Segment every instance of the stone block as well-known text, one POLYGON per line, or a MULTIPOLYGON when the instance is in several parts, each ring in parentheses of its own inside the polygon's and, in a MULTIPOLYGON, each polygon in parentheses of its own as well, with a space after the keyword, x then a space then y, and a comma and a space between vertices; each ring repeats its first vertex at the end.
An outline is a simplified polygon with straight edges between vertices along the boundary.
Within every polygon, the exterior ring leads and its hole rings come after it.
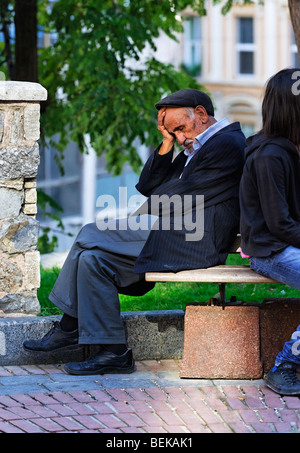
POLYGON ((183 336, 184 338, 183 326, 184 312, 180 310, 172 311, 155 311, 127 312, 122 314, 122 316, 127 336, 128 345, 133 349, 136 360, 144 360, 148 358, 154 359, 181 358, 182 354, 183 336))
POLYGON ((40 135, 40 105, 38 104, 29 104, 25 106, 24 111, 24 138, 29 141, 36 141, 39 139, 40 135))
POLYGON ((25 254, 25 262, 24 281, 25 289, 27 290, 38 289, 40 286, 40 255, 38 251, 30 251, 26 253, 25 254))
POLYGON ((0 300, 0 312, 11 314, 17 313, 21 313, 25 315, 36 315, 40 313, 40 306, 39 302, 37 298, 37 291, 24 291, 22 292, 17 292, 15 293, 11 292, 5 296, 0 300))
MULTIPOLYGON (((2 254, 1 258, 0 275, 0 297, 2 297, 8 293, 12 293, 18 291, 22 287, 23 281, 22 262, 18 262, 21 261, 15 258, 6 260, 4 259, 2 254)), ((22 256, 21 260, 22 261, 22 256)))
POLYGON ((39 230, 39 223, 34 219, 25 215, 20 215, 20 216, 3 220, 0 224, 0 250, 10 254, 21 252, 25 252, 36 249, 37 245, 39 230))
POLYGON ((22 191, 24 186, 24 182, 23 178, 19 177, 21 178, 9 179, 0 179, 0 187, 2 188, 12 189, 20 191, 22 191))
POLYGON ((25 189, 30 189, 35 188, 37 187, 36 178, 26 178, 24 182, 24 185, 25 189))
POLYGON ((20 177, 31 178, 36 177, 39 164, 40 160, 39 153, 39 147, 36 142, 33 146, 29 147, 18 147, 6 148, 0 149, 0 178, 7 179, 15 179, 20 177))
POLYGON ((0 143, 2 142, 4 134, 4 126, 5 114, 3 110, 0 110, 0 143))
POLYGON ((25 204, 36 204, 37 202, 37 192, 35 188, 31 188, 29 189, 25 189, 25 204))
POLYGON ((24 197, 23 191, 10 189, 4 187, 0 187, 0 220, 9 217, 17 217, 20 213, 24 197))
POLYGON ((300 323, 300 299, 265 299, 262 304, 260 311, 260 325, 261 347, 261 356, 264 372, 268 372, 273 367, 276 356, 282 349, 285 342, 290 340, 292 334, 297 328, 300 323))
POLYGON ((262 378, 262 365, 260 358, 259 308, 255 306, 228 306, 224 309, 220 306, 194 305, 187 305, 185 314, 184 335, 184 347, 180 373, 181 378, 228 379, 251 379, 262 378))
POLYGON ((9 123, 10 128, 9 141, 10 144, 15 145, 21 142, 22 142, 24 133, 23 132, 23 108, 20 108, 14 107, 11 112, 11 117, 9 123))
POLYGON ((37 205, 34 203, 25 203, 23 207, 23 212, 25 215, 29 215, 32 216, 37 214, 37 205))

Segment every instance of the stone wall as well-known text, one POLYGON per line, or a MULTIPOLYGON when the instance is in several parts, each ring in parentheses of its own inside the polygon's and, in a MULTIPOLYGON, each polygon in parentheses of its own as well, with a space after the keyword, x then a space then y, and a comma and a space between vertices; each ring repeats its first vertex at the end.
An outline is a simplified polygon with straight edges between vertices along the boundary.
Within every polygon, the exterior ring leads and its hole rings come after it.
POLYGON ((39 230, 39 223, 35 218, 37 211, 36 177, 39 163, 39 148, 38 143, 40 132, 40 101, 46 100, 48 92, 40 85, 35 83, 3 81, 0 84, 0 317, 19 314, 26 315, 34 315, 39 313, 40 308, 37 296, 37 290, 40 284, 40 259, 37 245, 39 230))

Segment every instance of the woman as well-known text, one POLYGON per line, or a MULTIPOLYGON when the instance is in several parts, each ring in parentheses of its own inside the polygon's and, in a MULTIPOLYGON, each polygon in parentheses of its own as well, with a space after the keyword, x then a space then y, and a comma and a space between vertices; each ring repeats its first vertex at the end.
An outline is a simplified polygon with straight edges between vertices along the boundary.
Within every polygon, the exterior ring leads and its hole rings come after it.
MULTIPOLYGON (((281 70, 268 81, 266 88, 262 106, 262 130, 247 141, 246 160, 240 188, 241 220, 242 252, 249 256, 251 268, 260 273, 290 286, 300 289, 300 164, 299 160, 300 146, 300 95, 296 87, 297 80, 300 76, 300 69, 293 68, 281 70)), ((285 344, 283 349, 276 358, 275 365, 266 378, 266 384, 272 389, 280 394, 293 395, 300 394, 300 381, 297 377, 296 371, 300 364, 300 324, 290 340, 285 344)))

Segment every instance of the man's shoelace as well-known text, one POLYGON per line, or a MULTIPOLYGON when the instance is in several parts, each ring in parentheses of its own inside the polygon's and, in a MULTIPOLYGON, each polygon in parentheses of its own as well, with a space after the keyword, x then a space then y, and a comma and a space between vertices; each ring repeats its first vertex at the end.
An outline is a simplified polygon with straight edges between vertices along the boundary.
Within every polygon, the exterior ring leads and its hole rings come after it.
POLYGON ((51 337, 57 328, 59 324, 59 322, 55 321, 53 321, 51 329, 47 332, 43 338, 43 340, 45 340, 51 337))
POLYGON ((293 370, 282 369, 281 371, 282 375, 285 380, 287 384, 291 385, 300 384, 300 382, 296 374, 293 370))

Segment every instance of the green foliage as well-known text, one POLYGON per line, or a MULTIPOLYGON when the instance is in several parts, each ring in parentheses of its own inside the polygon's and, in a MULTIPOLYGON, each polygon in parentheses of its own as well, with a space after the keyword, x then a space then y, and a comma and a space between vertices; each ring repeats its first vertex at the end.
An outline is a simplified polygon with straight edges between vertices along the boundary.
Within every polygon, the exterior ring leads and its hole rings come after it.
POLYGON ((55 249, 58 244, 58 238, 55 236, 50 237, 50 228, 46 227, 41 229, 43 230, 42 231, 38 239, 38 249, 41 254, 52 253, 55 249))
POLYGON ((52 289, 59 274, 60 270, 57 266, 50 269, 44 269, 42 266, 40 270, 41 272, 41 285, 39 289, 37 294, 41 307, 41 316, 48 316, 62 314, 62 312, 53 305, 48 298, 49 295, 52 289))
POLYGON ((196 81, 185 73, 176 71, 173 66, 164 64, 155 59, 155 40, 161 31, 175 39, 174 33, 182 30, 182 23, 177 14, 191 2, 185 1, 158 2, 153 0, 91 0, 84 2, 73 0, 60 0, 54 3, 53 9, 44 21, 50 30, 58 35, 56 43, 40 53, 40 81, 49 91, 50 104, 42 118, 42 128, 49 138, 59 133, 59 142, 51 143, 60 150, 62 156, 68 140, 73 140, 78 144, 82 152, 86 152, 85 134, 89 135, 91 144, 98 155, 105 154, 108 170, 116 174, 120 173, 125 162, 129 162, 136 172, 140 171, 141 162, 136 150, 137 142, 148 145, 156 144, 160 138, 157 132, 155 102, 165 95, 185 87, 199 87, 196 81), (145 55, 146 46, 149 51, 145 55), (64 94, 59 97, 58 92, 64 94))
MULTIPOLYGON (((221 10, 224 15, 228 13, 234 5, 234 4, 238 3, 240 7, 241 6, 249 5, 254 4, 257 2, 257 0, 243 0, 242 2, 238 2, 234 0, 213 0, 213 5, 218 5, 219 3, 222 7, 221 10)), ((188 2, 191 7, 201 16, 205 16, 207 13, 207 5, 209 0, 197 0, 199 1, 194 1, 188 2)), ((258 2, 258 3, 263 4, 265 0, 258 0, 258 2)))
MULTIPOLYGON (((39 206, 39 211, 43 217, 47 217, 50 218, 56 222, 57 228, 60 232, 64 232, 64 226, 62 220, 60 216, 63 212, 63 210, 59 204, 51 197, 42 190, 38 188, 37 193, 37 202, 39 206)), ((58 238, 54 235, 50 235, 50 227, 41 227, 41 233, 38 239, 38 248, 40 253, 50 253, 54 251, 58 243, 58 238)), ((71 233, 65 233, 69 235, 71 233)))
POLYGON ((186 73, 193 77, 196 77, 200 75, 201 71, 201 64, 197 64, 192 66, 188 66, 183 63, 181 65, 181 70, 186 73))

